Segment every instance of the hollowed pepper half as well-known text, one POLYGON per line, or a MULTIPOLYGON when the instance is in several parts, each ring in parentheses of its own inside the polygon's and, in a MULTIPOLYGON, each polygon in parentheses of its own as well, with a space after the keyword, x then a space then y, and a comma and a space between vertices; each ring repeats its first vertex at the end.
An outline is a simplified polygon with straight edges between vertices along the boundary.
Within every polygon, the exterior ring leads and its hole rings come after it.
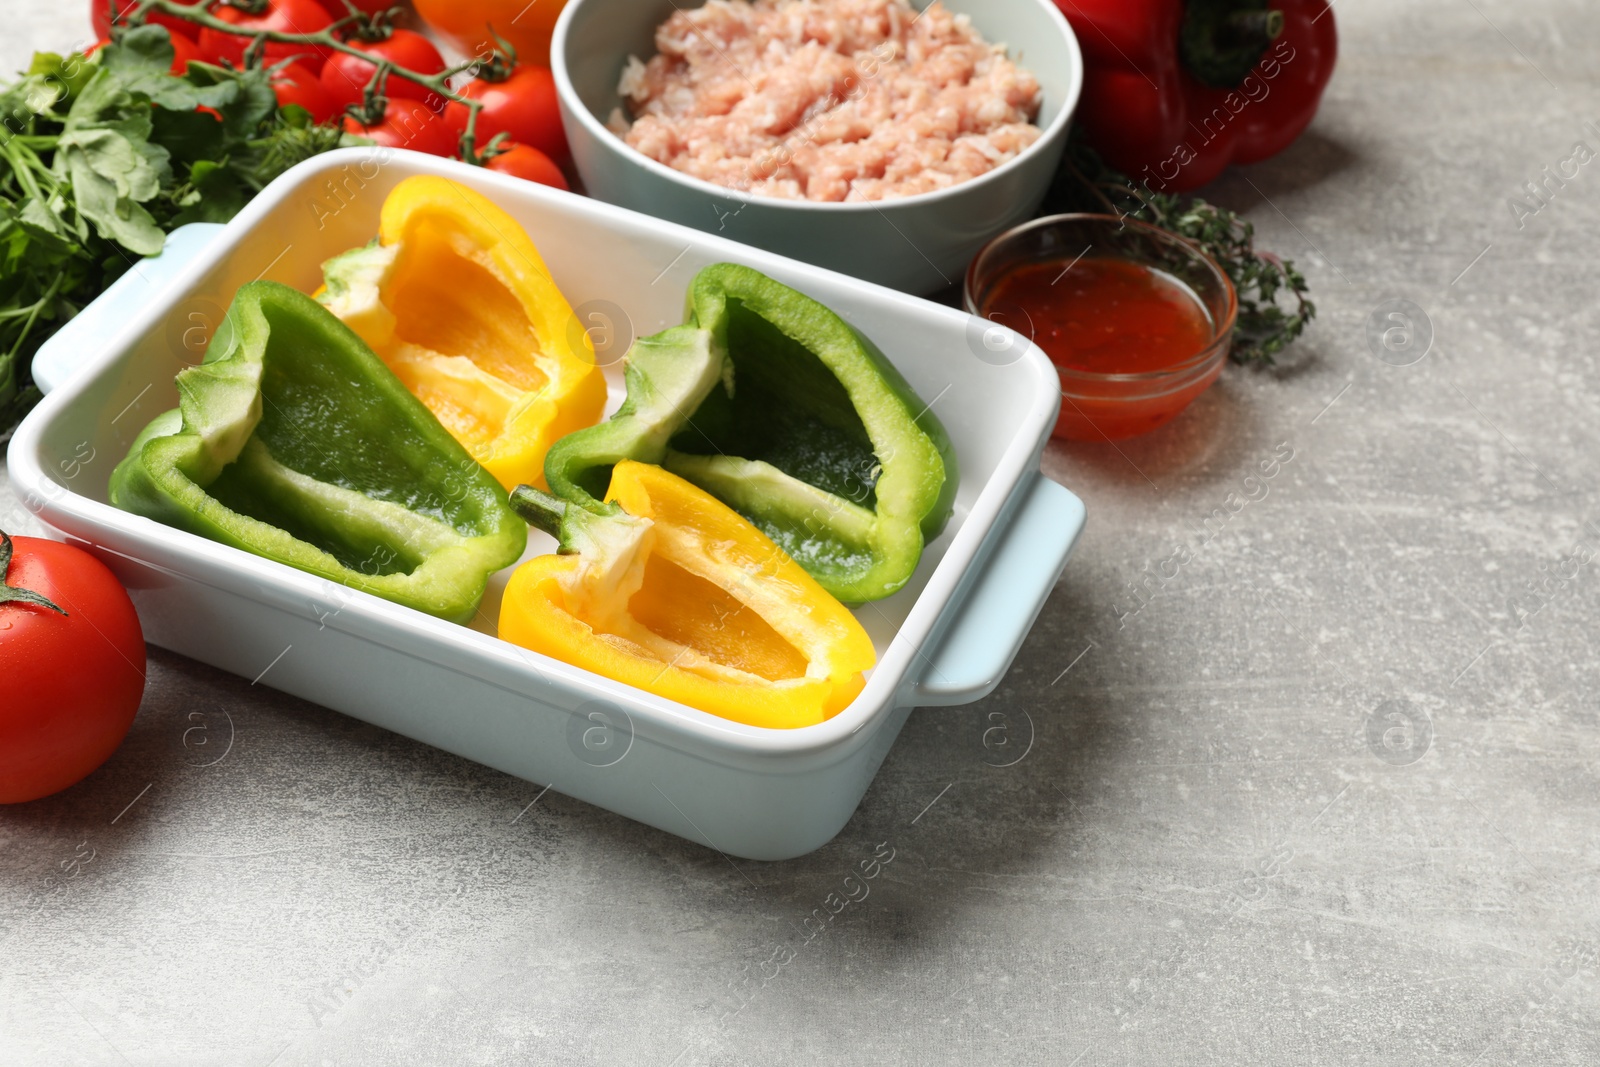
POLYGON ((624 460, 612 472, 607 502, 588 509, 527 486, 512 493, 511 506, 529 522, 558 538, 561 553, 533 559, 514 571, 503 597, 499 629, 501 638, 603 676, 727 719, 761 727, 792 728, 820 723, 846 707, 864 687, 863 673, 875 664, 874 644, 855 618, 755 527, 704 491, 658 467, 624 460))
POLYGON ((524 228, 490 200, 458 183, 432 176, 414 176, 399 183, 384 200, 377 241, 324 263, 325 289, 318 298, 362 337, 436 417, 508 489, 523 483, 541 484, 548 446, 567 433, 594 423, 603 411, 606 389, 589 340, 524 228))
POLYGON ((613 464, 626 459, 660 464, 711 493, 745 516, 837 598, 851 604, 881 599, 899 590, 913 575, 926 541, 938 535, 951 513, 959 474, 952 448, 938 419, 873 343, 824 305, 748 267, 721 263, 703 269, 689 287, 689 323, 635 342, 625 364, 627 400, 611 421, 576 432, 554 445, 545 464, 548 483, 555 495, 584 504, 604 495, 613 464))
POLYGON ((446 619, 465 620, 475 612, 492 573, 517 561, 526 544, 527 526, 512 512, 499 485, 451 436, 357 336, 308 296, 276 282, 260 281, 239 288, 200 365, 186 368, 175 377, 181 406, 158 417, 141 432, 110 478, 110 501, 121 508, 446 619))

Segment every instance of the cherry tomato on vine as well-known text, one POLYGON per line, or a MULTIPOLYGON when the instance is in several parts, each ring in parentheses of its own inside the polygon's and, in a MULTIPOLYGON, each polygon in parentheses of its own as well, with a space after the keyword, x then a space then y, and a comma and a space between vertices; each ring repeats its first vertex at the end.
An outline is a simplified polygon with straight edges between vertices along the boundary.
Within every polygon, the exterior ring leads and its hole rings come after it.
POLYGON ((317 75, 297 61, 274 72, 271 77, 272 86, 280 107, 293 104, 303 107, 317 124, 326 124, 333 120, 342 109, 326 89, 317 75))
MULTIPOLYGON (((190 63, 201 59, 198 47, 188 38, 175 34, 170 34, 174 54, 174 59, 169 69, 171 73, 181 75, 185 73, 190 63)), ((84 56, 91 56, 109 43, 109 38, 102 38, 84 50, 84 56)))
MULTIPOLYGON (((497 82, 477 77, 460 90, 461 95, 482 101, 476 128, 476 143, 482 147, 497 133, 505 132, 509 140, 535 148, 559 162, 568 156, 569 150, 561 119, 553 75, 546 67, 518 65, 506 79, 497 82)), ((465 130, 469 109, 462 103, 451 101, 445 107, 444 118, 458 133, 465 130)))
POLYGON ((571 189, 556 162, 543 152, 530 146, 508 142, 501 142, 505 150, 485 163, 486 169, 564 190, 571 189))
POLYGON ((377 145, 393 148, 404 148, 445 157, 455 156, 458 143, 457 135, 430 109, 419 101, 401 98, 388 100, 383 119, 369 126, 347 114, 342 123, 346 132, 372 139, 377 145))
MULTIPOLYGON (((109 39, 112 20, 110 3, 115 2, 119 22, 127 12, 138 4, 140 0, 90 0, 90 16, 92 28, 99 39, 109 39)), ((193 42, 198 35, 199 27, 194 24, 173 16, 160 13, 152 13, 147 18, 147 22, 165 26, 174 37, 182 36, 193 42)))
MULTIPOLYGON (((388 60, 393 64, 423 75, 433 75, 445 70, 445 62, 435 46, 422 35, 406 29, 393 29, 384 40, 367 42, 355 37, 348 42, 352 47, 388 60)), ((324 88, 339 107, 360 102, 366 86, 376 68, 374 63, 342 52, 336 52, 329 56, 320 75, 324 88)), ((419 85, 391 72, 386 80, 385 93, 388 97, 419 100, 436 111, 444 107, 444 98, 419 85)))
POLYGON ((0 803, 17 803, 42 798, 77 783, 106 761, 124 739, 137 711, 145 684, 146 655, 140 625, 129 596, 104 564, 80 549, 54 541, 24 537, 10 539, 0 532, 0 675, 5 699, 0 700, 0 803))
MULTIPOLYGON (((264 0, 261 14, 255 14, 224 4, 215 5, 210 12, 214 17, 237 26, 241 32, 233 34, 203 27, 199 35, 199 47, 203 56, 214 63, 226 60, 236 67, 242 67, 244 54, 252 39, 245 34, 259 30, 306 34, 320 32, 333 22, 325 9, 314 0, 264 0)), ((264 47, 263 62, 267 66, 292 56, 313 72, 320 71, 325 55, 325 50, 286 43, 269 42, 264 47)))

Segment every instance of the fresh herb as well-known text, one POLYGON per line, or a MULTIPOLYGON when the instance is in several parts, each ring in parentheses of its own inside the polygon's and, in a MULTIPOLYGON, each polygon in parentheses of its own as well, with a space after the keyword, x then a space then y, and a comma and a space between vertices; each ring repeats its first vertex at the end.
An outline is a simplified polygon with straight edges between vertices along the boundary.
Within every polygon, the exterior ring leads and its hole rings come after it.
POLYGON ((167 29, 152 25, 127 29, 94 56, 37 54, 26 74, 0 91, 0 441, 39 397, 28 372, 39 345, 140 258, 160 252, 167 231, 190 221, 227 221, 273 177, 305 158, 355 141, 336 128, 314 126, 302 108, 278 109, 268 70, 231 70, 194 62, 184 77, 170 74, 173 52, 167 29))
POLYGON ((1154 192, 1107 165, 1092 149, 1073 138, 1045 205, 1044 212, 1103 212, 1146 222, 1195 242, 1213 258, 1234 283, 1240 307, 1230 357, 1241 364, 1272 365, 1276 355, 1297 339, 1316 313, 1305 278, 1290 261, 1254 248, 1254 225, 1237 214, 1199 199, 1154 192), (1288 310, 1279 302, 1286 296, 1288 310))
MULTIPOLYGON (((346 114, 366 127, 381 121, 387 105, 386 86, 394 76, 466 108, 466 119, 459 137, 459 159, 473 165, 482 165, 507 150, 503 131, 479 146, 475 129, 484 102, 451 85, 457 75, 483 76, 492 81, 517 63, 514 48, 490 28, 495 46, 464 61, 431 74, 417 72, 384 56, 357 47, 361 42, 383 40, 388 36, 397 7, 369 15, 344 0, 348 14, 316 32, 304 33, 258 28, 246 30, 218 18, 203 0, 135 0, 120 16, 127 25, 142 26, 150 15, 159 14, 187 22, 198 29, 251 38, 242 56, 245 68, 261 67, 267 43, 298 45, 325 54, 340 52, 357 57, 373 67, 361 101, 346 108, 346 114)), ((265 8, 265 0, 227 0, 235 8, 265 8)), ((120 26, 114 26, 113 34, 120 32, 120 26)))

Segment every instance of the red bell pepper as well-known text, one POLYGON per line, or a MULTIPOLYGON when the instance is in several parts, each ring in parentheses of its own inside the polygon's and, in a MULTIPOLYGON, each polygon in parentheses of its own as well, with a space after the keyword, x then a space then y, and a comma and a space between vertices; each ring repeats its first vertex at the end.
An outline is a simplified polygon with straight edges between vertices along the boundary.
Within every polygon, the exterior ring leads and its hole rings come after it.
POLYGON ((1090 143, 1108 163, 1159 192, 1187 191, 1214 180, 1228 164, 1256 162, 1278 154, 1297 138, 1314 117, 1337 60, 1337 38, 1332 7, 1326 0, 1269 0, 1238 0, 1055 0, 1078 36, 1087 67, 1078 121, 1090 143))

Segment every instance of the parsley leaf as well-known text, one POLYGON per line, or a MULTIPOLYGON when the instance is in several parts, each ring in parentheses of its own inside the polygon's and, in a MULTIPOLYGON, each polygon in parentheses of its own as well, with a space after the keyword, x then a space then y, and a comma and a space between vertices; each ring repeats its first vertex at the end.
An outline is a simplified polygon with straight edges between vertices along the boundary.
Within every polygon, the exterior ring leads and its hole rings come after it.
POLYGON ((91 57, 37 53, 26 73, 0 88, 0 443, 39 395, 28 372, 39 345, 141 257, 161 251, 167 231, 190 221, 227 221, 276 175, 314 154, 361 142, 335 127, 315 127, 301 108, 278 109, 269 70, 234 70, 193 62, 183 77, 169 73, 174 51, 167 29, 149 24, 129 28, 91 57))

